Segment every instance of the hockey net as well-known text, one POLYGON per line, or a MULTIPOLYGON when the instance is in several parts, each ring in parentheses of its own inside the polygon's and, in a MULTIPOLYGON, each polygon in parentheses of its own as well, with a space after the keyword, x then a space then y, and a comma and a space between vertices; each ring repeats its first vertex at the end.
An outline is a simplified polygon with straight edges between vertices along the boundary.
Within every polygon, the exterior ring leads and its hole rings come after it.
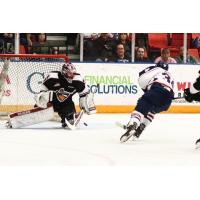
POLYGON ((0 116, 4 116, 14 112, 20 111, 28 109, 33 108, 34 104, 35 104, 34 97, 40 90, 41 85, 46 73, 51 71, 55 71, 60 70, 62 65, 69 60, 67 56, 59 55, 50 55, 22 54, 16 55, 18 54, 0 54, 0 116), (9 59, 9 63, 7 66, 6 64, 9 59))

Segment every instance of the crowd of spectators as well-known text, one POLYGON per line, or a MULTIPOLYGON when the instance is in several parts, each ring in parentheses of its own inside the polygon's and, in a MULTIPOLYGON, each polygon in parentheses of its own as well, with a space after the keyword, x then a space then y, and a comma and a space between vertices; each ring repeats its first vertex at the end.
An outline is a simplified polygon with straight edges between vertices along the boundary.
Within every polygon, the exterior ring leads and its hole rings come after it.
MULTIPOLYGON (((199 63, 198 62, 196 58, 189 54, 188 50, 187 49, 186 56, 186 63, 195 64, 199 63)), ((184 58, 183 60, 184 56, 183 57, 184 48, 182 47, 180 47, 179 51, 179 55, 175 58, 177 63, 184 63, 184 58)))
MULTIPOLYGON (((84 61, 99 62, 118 62, 127 63, 133 60, 131 56, 134 55, 134 63, 156 63, 160 62, 171 63, 184 63, 183 57, 183 46, 178 46, 176 54, 171 54, 171 49, 167 47, 161 48, 157 51, 157 56, 152 57, 148 40, 148 33, 136 33, 134 38, 135 44, 135 51, 133 55, 132 52, 132 47, 131 43, 132 39, 132 34, 124 33, 84 33, 83 36, 84 36, 83 59, 84 61)), ((24 53, 29 54, 59 54, 59 48, 50 45, 49 41, 47 39, 47 33, 19 33, 20 39, 20 47, 23 47, 24 53)), ((0 54, 14 54, 15 37, 15 33, 0 33, 0 54)), ((197 53, 197 56, 191 55, 189 51, 187 51, 186 55, 186 63, 196 64, 200 63, 200 38, 196 37, 193 41, 191 41, 192 48, 196 49, 197 53)), ((70 45, 74 45, 78 39, 80 43, 80 34, 66 34, 70 45)), ((77 48, 79 53, 80 51, 79 44, 77 48)))
MULTIPOLYGON (((132 34, 122 33, 117 34, 111 33, 101 33, 99 34, 95 33, 90 34, 84 34, 84 61, 111 62, 131 62, 131 46, 132 34)), ((171 51, 169 47, 164 48, 160 48, 160 55, 156 57, 151 56, 149 52, 148 38, 148 34, 143 33, 135 34, 135 49, 134 56, 135 54, 134 61, 136 63, 152 63, 152 62, 156 63, 160 62, 171 63, 184 63, 183 58, 183 47, 178 48, 175 56, 171 56, 171 51)), ((187 56, 186 63, 197 64, 200 60, 198 54, 198 58, 189 54, 187 50, 187 56)), ((195 39, 195 44, 199 44, 198 49, 200 53, 200 40, 195 39)))
MULTIPOLYGON (((24 51, 23 53, 28 54, 58 54, 56 47, 54 48, 50 47, 50 46, 47 40, 47 34, 45 33, 20 33, 19 35, 19 39, 20 47, 22 47, 24 51)), ((15 38, 15 34, 13 33, 1 33, 0 36, 0 53, 3 54, 13 54, 14 52, 15 38)))

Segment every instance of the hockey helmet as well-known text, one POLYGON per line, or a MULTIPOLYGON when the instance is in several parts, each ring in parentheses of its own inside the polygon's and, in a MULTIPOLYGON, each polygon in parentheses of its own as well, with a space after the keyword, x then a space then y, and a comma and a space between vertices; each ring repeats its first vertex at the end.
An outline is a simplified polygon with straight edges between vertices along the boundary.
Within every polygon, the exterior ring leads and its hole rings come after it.
POLYGON ((67 63, 63 64, 61 71, 62 74, 65 78, 69 79, 73 79, 74 76, 76 72, 76 70, 75 66, 71 63, 67 63))
POLYGON ((168 71, 169 68, 168 63, 166 63, 161 61, 157 63, 156 66, 157 67, 163 68, 164 70, 168 71))

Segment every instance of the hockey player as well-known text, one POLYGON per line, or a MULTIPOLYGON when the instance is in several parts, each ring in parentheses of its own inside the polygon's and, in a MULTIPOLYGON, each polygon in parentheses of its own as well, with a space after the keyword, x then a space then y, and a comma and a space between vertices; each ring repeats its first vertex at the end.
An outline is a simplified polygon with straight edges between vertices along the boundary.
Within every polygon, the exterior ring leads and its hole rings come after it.
MULTIPOLYGON (((184 97, 186 101, 190 102, 195 101, 199 101, 200 103, 200 70, 199 72, 199 76, 196 80, 191 86, 190 88, 186 88, 184 91, 184 97)), ((197 149, 200 149, 200 137, 195 143, 197 149)))
MULTIPOLYGON (((47 75, 44 80, 39 94, 37 94, 35 98, 36 102, 36 107, 41 108, 43 112, 47 109, 51 109, 55 112, 57 112, 61 119, 62 127, 66 127, 70 128, 73 124, 75 127, 76 116, 77 118, 75 106, 72 98, 75 93, 79 93, 79 104, 81 109, 81 113, 86 112, 84 113, 91 114, 96 113, 96 109, 93 100, 93 95, 89 94, 89 89, 86 84, 84 80, 79 73, 77 73, 74 65, 70 63, 65 63, 67 64, 63 64, 61 71, 53 71, 48 74, 47 75), (52 105, 53 109, 48 107, 48 105, 52 105)), ((45 114, 51 116, 52 111, 50 111, 45 114)), ((14 125, 17 121, 12 119, 12 120, 14 125)), ((23 125, 19 124, 20 128, 23 125)), ((30 122, 27 124, 30 125, 30 122)), ((18 125, 15 126, 18 128, 18 125)), ((19 116, 21 116, 21 112, 20 114, 19 116)), ((35 114, 35 109, 34 112, 35 114)), ((11 125, 12 127, 12 122, 11 125)))
POLYGON ((168 65, 159 63, 154 66, 147 67, 139 73, 139 77, 138 81, 139 85, 144 92, 144 93, 138 101, 135 109, 132 113, 129 123, 125 126, 126 132, 121 136, 120 141, 125 143, 132 135, 134 139, 139 138, 144 129, 151 123, 154 118, 154 115, 163 111, 166 111, 170 106, 174 97, 173 86, 174 88, 174 81, 171 75, 168 71, 168 65))

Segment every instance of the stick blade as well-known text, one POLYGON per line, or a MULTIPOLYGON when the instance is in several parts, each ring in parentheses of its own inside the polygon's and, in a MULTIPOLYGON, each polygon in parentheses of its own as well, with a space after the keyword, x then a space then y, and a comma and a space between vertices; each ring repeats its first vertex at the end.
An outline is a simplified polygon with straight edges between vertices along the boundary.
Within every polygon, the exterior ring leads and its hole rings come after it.
POLYGON ((117 126, 123 129, 127 129, 127 126, 117 121, 115 122, 116 126, 117 126))

